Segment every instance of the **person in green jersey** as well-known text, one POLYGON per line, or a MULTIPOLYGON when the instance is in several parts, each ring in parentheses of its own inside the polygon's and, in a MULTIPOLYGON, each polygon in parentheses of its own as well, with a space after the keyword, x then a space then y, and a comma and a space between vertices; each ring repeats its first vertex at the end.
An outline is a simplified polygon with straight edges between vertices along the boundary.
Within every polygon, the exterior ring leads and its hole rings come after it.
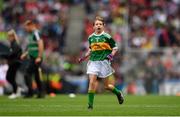
POLYGON ((114 72, 114 71, 111 66, 110 63, 118 50, 118 48, 115 42, 109 34, 104 32, 104 25, 105 27, 104 19, 101 17, 97 16, 95 19, 93 26, 95 32, 89 36, 88 40, 89 42, 89 48, 84 57, 79 58, 79 62, 81 62, 85 60, 89 57, 89 61, 87 64, 87 74, 89 75, 89 79, 88 98, 88 109, 93 109, 94 96, 95 94, 96 88, 96 84, 97 78, 103 78, 104 80, 105 89, 109 90, 115 94, 117 96, 119 104, 122 104, 124 101, 123 95, 121 91, 114 87, 114 85, 110 83, 109 78, 114 72))
POLYGON ((22 54, 21 59, 24 60, 28 55, 29 60, 28 61, 27 69, 25 74, 25 78, 26 84, 28 88, 28 92, 27 95, 25 95, 26 98, 31 97, 33 96, 32 81, 32 76, 34 73, 36 84, 37 84, 38 92, 37 98, 42 98, 44 97, 44 93, 42 84, 41 80, 42 75, 40 66, 42 62, 44 48, 43 41, 40 37, 39 35, 39 31, 38 31, 36 23, 32 21, 28 20, 24 23, 25 30, 29 33, 28 38, 29 43, 28 44, 27 48, 28 50, 24 53, 22 54))

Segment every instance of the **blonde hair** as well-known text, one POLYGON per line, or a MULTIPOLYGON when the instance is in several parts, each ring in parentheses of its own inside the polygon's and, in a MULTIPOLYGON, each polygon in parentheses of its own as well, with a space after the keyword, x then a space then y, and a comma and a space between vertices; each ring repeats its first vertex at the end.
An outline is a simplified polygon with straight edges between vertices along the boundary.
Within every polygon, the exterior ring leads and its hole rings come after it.
POLYGON ((19 42, 18 37, 14 29, 12 29, 8 31, 7 34, 9 36, 13 35, 15 40, 18 42, 19 42))
POLYGON ((34 23, 30 20, 26 20, 24 23, 24 25, 30 25, 34 23))
POLYGON ((99 16, 96 16, 94 21, 93 26, 95 24, 95 20, 96 22, 97 20, 102 22, 104 26, 105 24, 105 22, 103 18, 99 16))

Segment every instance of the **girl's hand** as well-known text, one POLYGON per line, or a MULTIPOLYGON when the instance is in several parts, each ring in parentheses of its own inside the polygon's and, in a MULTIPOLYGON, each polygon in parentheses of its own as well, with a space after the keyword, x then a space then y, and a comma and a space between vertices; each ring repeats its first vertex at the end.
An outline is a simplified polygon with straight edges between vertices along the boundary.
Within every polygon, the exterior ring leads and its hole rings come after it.
POLYGON ((41 62, 41 57, 37 57, 35 61, 36 65, 37 64, 41 62))
POLYGON ((78 63, 81 63, 86 59, 82 57, 78 59, 78 63))
POLYGON ((106 56, 108 57, 107 58, 111 61, 113 60, 113 56, 114 55, 110 54, 106 56))

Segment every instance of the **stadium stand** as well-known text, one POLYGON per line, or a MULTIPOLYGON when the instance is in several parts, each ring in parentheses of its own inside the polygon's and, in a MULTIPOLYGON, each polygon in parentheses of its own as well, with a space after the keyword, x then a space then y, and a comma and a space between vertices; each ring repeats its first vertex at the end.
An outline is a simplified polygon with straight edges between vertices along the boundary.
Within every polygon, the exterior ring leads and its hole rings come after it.
POLYGON ((152 93, 157 94, 164 91, 161 91, 164 82, 171 80, 175 80, 180 83, 180 54, 179 50, 180 44, 180 36, 179 29, 180 31, 179 8, 180 2, 177 0, 104 0, 53 0, 49 1, 37 0, 4 0, 2 4, 0 19, 0 43, 6 43, 6 34, 5 32, 11 28, 15 29, 20 38, 20 42, 24 50, 27 44, 26 39, 26 34, 23 28, 23 22, 27 19, 31 19, 37 21, 41 30, 42 37, 45 43, 45 49, 46 57, 43 63, 44 79, 45 84, 48 93, 52 92, 59 93, 74 92, 85 93, 86 91, 87 81, 85 73, 85 63, 80 65, 76 63, 78 56, 82 54, 86 49, 88 47, 87 42, 88 35, 93 32, 92 27, 93 27, 92 23, 93 19, 97 14, 105 18, 106 24, 106 31, 109 32, 118 44, 120 50, 113 62, 113 66, 116 71, 115 75, 116 85, 119 89, 123 88, 125 92, 132 94, 141 94, 152 93), (78 46, 82 51, 73 55, 64 50, 71 47, 71 42, 70 38, 72 38, 72 30, 76 30, 76 28, 68 29, 71 20, 71 24, 76 23, 72 17, 78 12, 82 19, 81 24, 77 26, 78 29, 82 29, 82 33, 79 31, 76 38, 77 42, 72 42, 80 45, 72 45, 77 49, 78 46), (73 11, 73 14, 69 13, 73 8, 80 5, 85 5, 79 8, 86 11, 84 12, 73 11), (82 41, 82 43, 78 43, 78 41, 82 41), (67 85, 70 87, 62 87, 67 85))

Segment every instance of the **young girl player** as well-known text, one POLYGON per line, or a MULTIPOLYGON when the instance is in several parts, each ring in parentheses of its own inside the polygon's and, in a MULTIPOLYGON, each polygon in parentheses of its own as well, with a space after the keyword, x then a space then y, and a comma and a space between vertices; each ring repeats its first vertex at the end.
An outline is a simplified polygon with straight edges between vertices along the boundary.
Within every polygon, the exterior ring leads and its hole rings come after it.
POLYGON ((109 76, 111 76, 114 72, 114 71, 111 66, 110 63, 113 59, 113 57, 116 53, 118 50, 118 48, 115 42, 110 35, 104 32, 104 25, 105 27, 104 19, 98 16, 99 17, 96 17, 93 25, 94 31, 94 33, 90 35, 88 39, 89 43, 89 48, 85 56, 79 59, 79 62, 81 62, 88 58, 90 56, 89 61, 87 64, 87 74, 89 75, 89 79, 88 98, 88 109, 93 109, 94 95, 95 95, 96 87, 96 82, 97 78, 103 78, 104 82, 105 88, 106 89, 112 92, 117 96, 120 105, 121 104, 122 104, 124 100, 122 93, 118 89, 114 87, 114 85, 109 82, 109 76))

